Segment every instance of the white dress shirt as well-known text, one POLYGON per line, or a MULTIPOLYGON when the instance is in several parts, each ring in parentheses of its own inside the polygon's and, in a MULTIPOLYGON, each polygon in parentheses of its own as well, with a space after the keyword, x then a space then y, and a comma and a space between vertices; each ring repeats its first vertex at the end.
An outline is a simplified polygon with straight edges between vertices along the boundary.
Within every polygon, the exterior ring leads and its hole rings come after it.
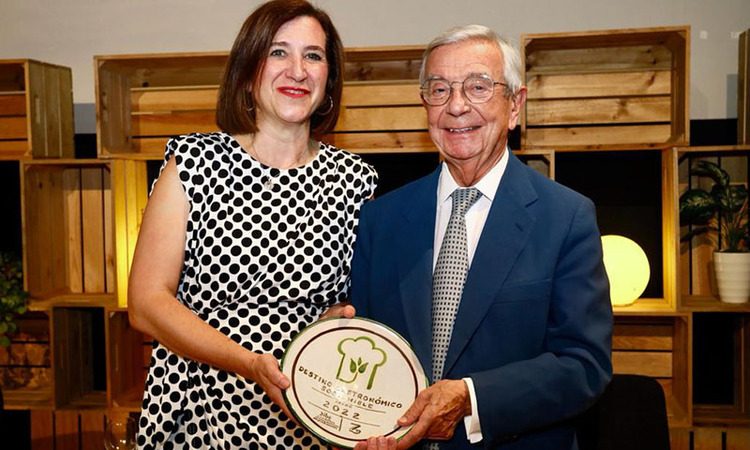
MULTIPOLYGON (((498 186, 508 164, 510 149, 506 148, 502 157, 484 177, 474 185, 482 195, 477 201, 467 212, 465 217, 467 230, 467 244, 469 268, 470 268, 475 252, 498 186)), ((434 239, 433 272, 436 264, 440 247, 450 218, 452 207, 451 195, 455 189, 460 187, 451 174, 447 165, 443 162, 437 192, 437 202, 435 234, 434 239)), ((469 392, 471 404, 471 416, 464 416, 464 423, 468 440, 473 444, 482 441, 482 436, 477 407, 476 395, 471 377, 463 378, 469 392)))

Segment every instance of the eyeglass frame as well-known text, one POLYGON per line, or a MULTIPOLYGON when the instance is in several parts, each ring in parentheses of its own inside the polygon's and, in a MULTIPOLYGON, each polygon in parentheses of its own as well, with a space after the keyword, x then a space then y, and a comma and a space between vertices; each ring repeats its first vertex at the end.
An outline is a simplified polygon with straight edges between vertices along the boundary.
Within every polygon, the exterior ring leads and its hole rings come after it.
POLYGON ((467 76, 463 81, 450 81, 441 77, 435 77, 427 79, 420 87, 420 96, 425 103, 430 106, 442 106, 448 103, 454 91, 453 85, 457 83, 461 83, 461 93, 468 102, 472 104, 483 104, 489 102, 494 96, 496 85, 502 85, 505 89, 505 95, 508 99, 513 96, 513 92, 509 92, 509 83, 495 81, 489 76, 485 74, 474 74, 467 76), (466 81, 473 78, 480 78, 492 83, 492 91, 490 96, 486 99, 478 102, 474 101, 466 94, 465 85, 466 81), (424 93, 427 88, 426 84, 433 81, 444 81, 449 85, 450 90, 444 101, 441 103, 434 104, 429 102, 425 97, 424 93))

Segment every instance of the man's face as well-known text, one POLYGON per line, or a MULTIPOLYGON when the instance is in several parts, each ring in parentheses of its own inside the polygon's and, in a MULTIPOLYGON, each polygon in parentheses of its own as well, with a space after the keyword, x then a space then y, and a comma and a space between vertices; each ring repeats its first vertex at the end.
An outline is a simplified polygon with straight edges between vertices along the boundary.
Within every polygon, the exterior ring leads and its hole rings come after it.
POLYGON ((470 102, 462 92, 461 82, 471 75, 481 75, 489 77, 495 81, 504 83, 502 52, 496 44, 486 41, 472 40, 441 46, 432 51, 426 63, 425 79, 442 78, 452 83, 453 90, 446 104, 439 106, 430 106, 426 104, 430 134, 433 141, 448 164, 454 166, 474 167, 482 175, 500 158, 506 146, 508 130, 515 127, 525 95, 525 88, 521 89, 515 97, 507 98, 503 85, 495 85, 494 93, 490 100, 484 103, 476 104, 470 102))

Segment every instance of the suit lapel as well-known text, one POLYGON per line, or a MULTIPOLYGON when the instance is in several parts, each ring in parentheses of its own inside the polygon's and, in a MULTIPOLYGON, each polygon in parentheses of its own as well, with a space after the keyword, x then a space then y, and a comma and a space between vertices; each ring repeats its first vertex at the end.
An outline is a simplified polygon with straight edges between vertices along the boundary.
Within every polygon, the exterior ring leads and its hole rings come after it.
POLYGON ((534 219, 526 210, 527 206, 536 199, 536 194, 527 177, 523 164, 512 153, 507 167, 497 191, 486 221, 468 274, 456 319, 445 364, 444 373, 448 374, 487 312, 492 301, 501 289, 518 256, 526 244, 534 219))
POLYGON ((432 337, 431 333, 432 323, 432 269, 437 187, 440 172, 439 168, 416 186, 416 190, 405 205, 403 212, 408 223, 407 228, 415 233, 403 233, 398 236, 398 241, 393 243, 395 250, 401 255, 398 259, 399 285, 403 309, 409 333, 409 339, 427 374, 431 372, 432 337))

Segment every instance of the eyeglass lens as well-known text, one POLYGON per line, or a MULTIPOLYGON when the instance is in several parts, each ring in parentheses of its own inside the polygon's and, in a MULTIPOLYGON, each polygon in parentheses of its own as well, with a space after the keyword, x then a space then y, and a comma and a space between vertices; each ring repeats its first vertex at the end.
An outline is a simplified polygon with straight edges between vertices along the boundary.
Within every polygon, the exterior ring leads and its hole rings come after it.
MULTIPOLYGON (((484 77, 473 76, 467 78, 461 83, 463 92, 467 99, 473 103, 480 103, 488 101, 493 94, 494 86, 494 81, 484 77)), ((423 94, 428 104, 435 105, 441 105, 446 103, 451 94, 453 89, 452 85, 460 82, 451 82, 441 79, 428 80, 423 90, 423 94)))

